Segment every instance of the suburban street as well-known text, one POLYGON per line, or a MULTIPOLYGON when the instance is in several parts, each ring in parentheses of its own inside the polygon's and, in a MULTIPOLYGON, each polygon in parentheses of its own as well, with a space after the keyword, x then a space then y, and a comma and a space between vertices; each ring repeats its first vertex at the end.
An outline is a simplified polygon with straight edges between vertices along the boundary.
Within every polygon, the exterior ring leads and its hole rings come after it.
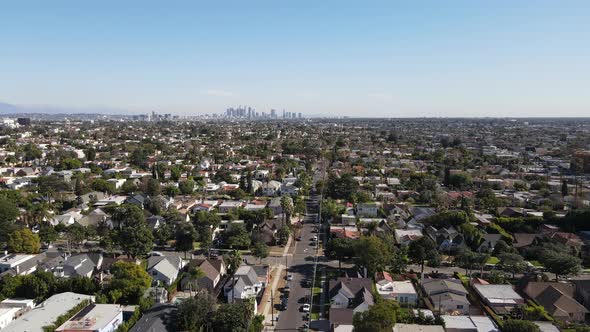
MULTIPOLYGON (((307 322, 306 315, 302 310, 303 303, 310 303, 311 293, 310 285, 313 277, 315 246, 317 241, 312 241, 313 237, 319 234, 314 232, 316 225, 317 215, 318 203, 318 197, 313 194, 307 202, 307 212, 299 236, 301 236, 301 241, 296 242, 293 254, 289 261, 288 274, 292 275, 293 279, 287 283, 291 289, 288 299, 286 311, 280 311, 279 320, 277 323, 276 330, 289 331, 297 330, 307 322)), ((279 309, 280 303, 274 306, 279 309)))

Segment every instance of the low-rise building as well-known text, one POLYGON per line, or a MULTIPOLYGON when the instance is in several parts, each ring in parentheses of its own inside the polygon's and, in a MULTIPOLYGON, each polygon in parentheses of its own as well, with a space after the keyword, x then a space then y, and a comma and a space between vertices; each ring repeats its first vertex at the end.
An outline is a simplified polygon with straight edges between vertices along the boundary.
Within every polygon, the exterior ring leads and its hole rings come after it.
POLYGON ((55 332, 114 332, 123 322, 123 311, 120 305, 114 304, 96 304, 92 303, 80 311, 71 318, 56 329, 55 332))
POLYGON ((52 296, 40 304, 30 311, 13 321, 1 331, 4 332, 21 332, 25 331, 30 332, 44 332, 43 327, 53 324, 57 318, 84 301, 94 301, 94 296, 93 296, 68 292, 57 294, 52 296))

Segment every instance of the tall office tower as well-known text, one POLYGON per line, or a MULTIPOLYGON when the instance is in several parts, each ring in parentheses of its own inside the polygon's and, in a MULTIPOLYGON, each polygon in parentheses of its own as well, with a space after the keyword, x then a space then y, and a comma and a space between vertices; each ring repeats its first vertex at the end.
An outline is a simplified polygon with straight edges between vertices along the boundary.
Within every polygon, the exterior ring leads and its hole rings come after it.
POLYGON ((276 118, 276 111, 275 109, 271 109, 270 113, 270 117, 272 118, 276 118))
POLYGON ((283 120, 284 119, 286 114, 284 109, 283 108, 282 115, 283 120))
POLYGON ((302 118, 302 114, 300 111, 298 114, 298 118, 301 119, 302 118))

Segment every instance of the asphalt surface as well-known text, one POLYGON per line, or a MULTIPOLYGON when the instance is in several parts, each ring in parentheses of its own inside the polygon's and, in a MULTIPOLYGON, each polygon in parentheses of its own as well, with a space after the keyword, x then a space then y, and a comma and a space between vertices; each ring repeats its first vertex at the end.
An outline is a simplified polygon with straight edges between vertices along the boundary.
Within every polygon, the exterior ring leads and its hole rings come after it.
MULTIPOLYGON (((310 303, 311 289, 314 265, 315 246, 317 241, 312 241, 313 236, 319 236, 319 233, 315 233, 318 206, 318 196, 312 196, 307 202, 307 212, 305 217, 303 226, 300 233, 301 241, 297 241, 292 257, 289 259, 288 274, 292 274, 293 280, 287 282, 291 289, 288 296, 287 307, 285 311, 279 311, 279 318, 275 330, 280 331, 296 331, 304 325, 307 321, 306 314, 302 310, 303 303, 310 303)), ((279 308, 281 304, 276 304, 275 309, 279 308)))

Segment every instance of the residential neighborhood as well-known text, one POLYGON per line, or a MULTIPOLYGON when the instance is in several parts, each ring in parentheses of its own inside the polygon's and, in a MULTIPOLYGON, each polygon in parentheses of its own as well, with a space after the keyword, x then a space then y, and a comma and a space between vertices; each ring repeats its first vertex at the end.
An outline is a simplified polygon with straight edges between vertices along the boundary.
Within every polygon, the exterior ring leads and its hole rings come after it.
POLYGON ((36 119, 0 129, 0 245, 0 331, 265 331, 284 330, 351 331, 588 331, 590 299, 590 122, 533 120, 403 119, 377 121, 366 119, 297 119, 290 121, 242 121, 230 118, 150 121, 132 119, 36 119))

